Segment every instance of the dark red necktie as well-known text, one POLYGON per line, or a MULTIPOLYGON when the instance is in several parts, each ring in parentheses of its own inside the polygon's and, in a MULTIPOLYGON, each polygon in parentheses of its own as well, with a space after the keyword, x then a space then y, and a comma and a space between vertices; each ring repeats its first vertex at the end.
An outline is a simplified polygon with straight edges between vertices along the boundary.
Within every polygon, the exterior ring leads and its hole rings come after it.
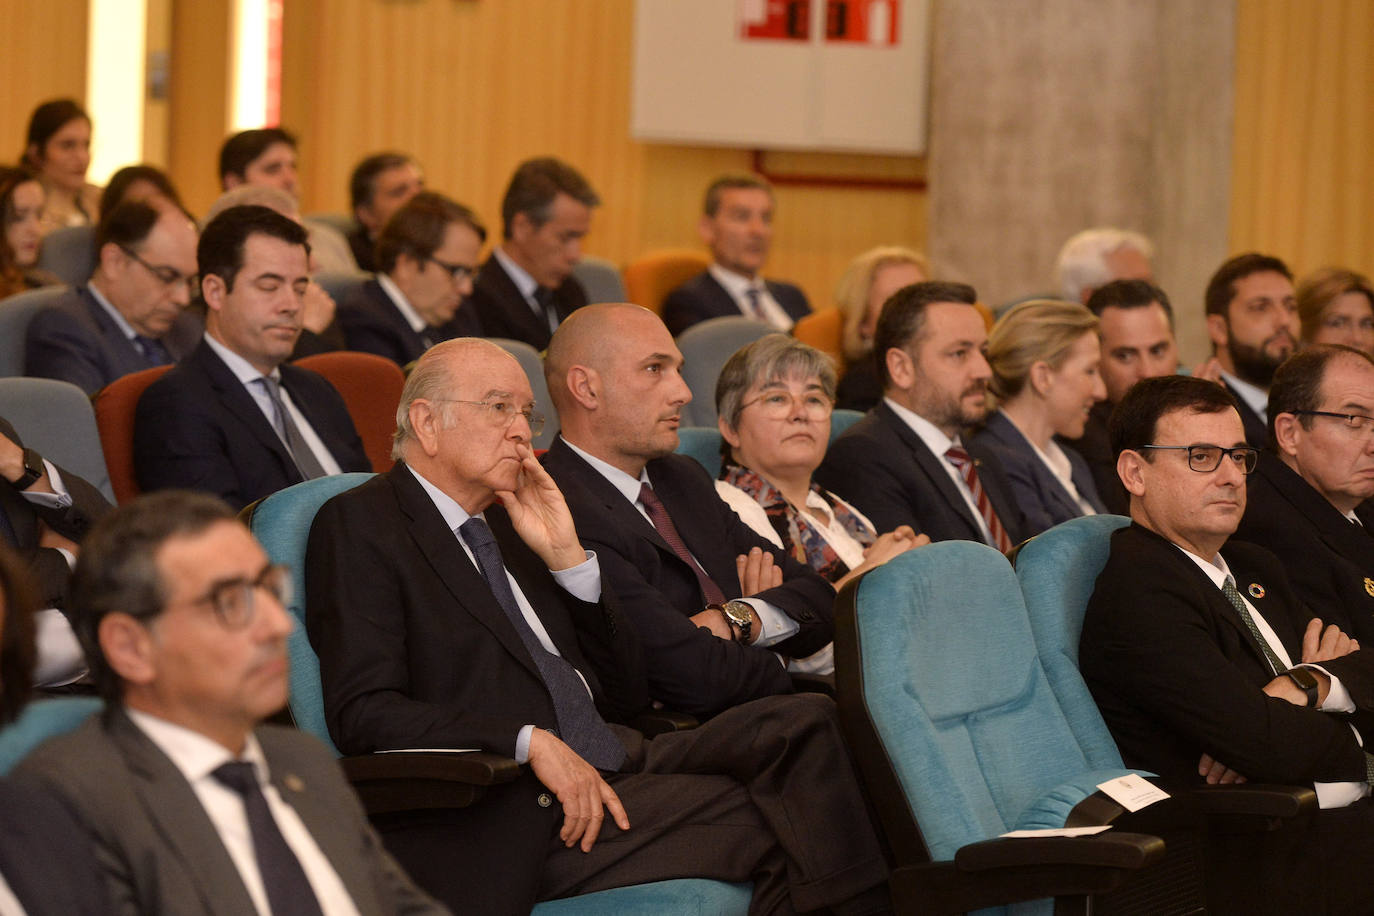
POLYGON ((973 500, 991 535, 992 546, 1004 553, 1008 552, 1013 546, 980 481, 975 468, 975 463, 969 453, 960 446, 951 446, 944 455, 960 473, 972 496, 973 500))
POLYGON ((690 567, 696 576, 707 604, 719 604, 724 602, 725 598, 720 588, 699 565, 687 548, 665 508, 648 483, 643 483, 638 499, 645 508, 653 525, 660 535, 677 556, 690 567))

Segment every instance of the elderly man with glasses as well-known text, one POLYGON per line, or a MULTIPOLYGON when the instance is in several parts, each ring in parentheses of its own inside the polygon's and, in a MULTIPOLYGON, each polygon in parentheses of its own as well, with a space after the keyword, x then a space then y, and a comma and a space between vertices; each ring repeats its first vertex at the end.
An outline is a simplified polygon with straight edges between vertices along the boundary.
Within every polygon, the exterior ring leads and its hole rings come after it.
POLYGON ((104 218, 95 232, 96 268, 86 286, 70 291, 35 315, 28 328, 25 346, 25 374, 71 382, 90 394, 125 375, 152 367, 169 364, 191 352, 201 338, 202 326, 197 316, 185 310, 192 297, 196 268, 197 231, 189 216, 175 205, 161 198, 119 204, 104 218))
POLYGON ((288 573, 273 564, 226 504, 205 495, 179 491, 146 496, 102 519, 88 537, 75 578, 77 627, 107 709, 71 734, 51 741, 27 758, 15 779, 57 795, 89 834, 113 905, 108 912, 328 914, 437 914, 449 912, 419 892, 382 847, 328 750, 296 730, 263 724, 287 699, 288 573))
MULTIPOLYGON (((1374 888, 1367 879, 1367 851, 1374 836, 1374 812, 1365 747, 1374 736, 1374 660, 1336 626, 1324 625, 1299 601, 1275 556, 1253 545, 1229 541, 1246 508, 1246 477, 1257 467, 1258 451, 1248 445, 1234 398, 1222 387, 1202 379, 1173 376, 1140 381, 1127 393, 1112 416, 1110 432, 1119 475, 1130 496, 1131 525, 1113 534, 1110 556, 1088 605, 1079 648, 1080 667, 1128 766, 1146 769, 1180 783, 1252 781, 1314 785, 1321 810, 1298 846, 1267 867, 1259 850, 1249 849, 1258 908, 1247 912, 1292 912, 1320 900, 1332 912, 1371 912, 1374 888)), ((1218 855, 1239 854, 1235 837, 1218 841, 1218 855)))

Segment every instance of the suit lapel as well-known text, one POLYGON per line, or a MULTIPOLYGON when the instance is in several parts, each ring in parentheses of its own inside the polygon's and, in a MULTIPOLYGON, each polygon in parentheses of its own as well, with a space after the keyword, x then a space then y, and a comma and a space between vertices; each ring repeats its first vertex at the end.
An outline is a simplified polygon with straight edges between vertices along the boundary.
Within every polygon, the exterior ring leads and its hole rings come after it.
MULTIPOLYGON (((1227 561, 1236 583, 1236 588, 1268 625, 1284 647, 1290 661, 1296 664, 1301 661, 1301 637, 1293 628, 1293 622, 1276 601, 1273 588, 1265 574, 1261 571, 1249 568, 1239 561, 1233 563, 1228 557, 1227 561)), ((1223 594, 1223 601, 1231 612, 1235 625, 1245 633, 1256 654, 1267 668, 1269 663, 1261 648, 1255 642, 1253 636, 1223 594)))
POLYGON ((193 877, 205 912, 233 914, 254 912, 254 904, 224 844, 196 794, 179 770, 121 711, 115 711, 107 727, 112 741, 118 746, 134 779, 134 789, 145 809, 149 820, 162 835, 168 849, 180 858, 183 866, 193 877))
MULTIPOLYGON (((718 536, 709 525, 710 514, 693 505, 693 497, 686 492, 683 479, 672 473, 662 460, 650 462, 648 468, 651 483, 688 550, 725 595, 739 594, 741 590, 736 569, 712 568, 713 545, 718 536)), ((676 554, 658 537, 659 543, 676 559, 676 554)))
POLYGON ((457 540, 457 535, 449 529, 434 503, 403 462, 399 462, 386 474, 396 493, 399 506, 407 517, 412 541, 459 606, 465 609, 492 633, 510 654, 542 681, 542 676, 516 630, 491 592, 485 580, 457 540))
POLYGON ((117 376, 127 374, 148 368, 152 365, 125 335, 123 331, 108 314, 87 288, 83 287, 80 291, 80 296, 87 311, 100 331, 100 346, 110 363, 109 369, 117 376))
POLYGON ((915 432, 886 404, 880 402, 875 409, 911 453, 917 465, 927 478, 933 488, 945 502, 949 511, 959 518, 967 529, 968 539, 983 542, 984 538, 981 528, 973 517, 961 493, 944 469, 943 456, 935 456, 915 432))
POLYGON ((205 342, 188 359, 200 364, 217 394, 223 407, 248 427, 257 441, 278 459, 287 477, 298 483, 301 479, 297 469, 280 438, 245 387, 205 342))
POLYGON ((743 313, 739 305, 730 294, 709 271, 703 272, 703 288, 709 292, 713 311, 716 316, 727 316, 742 315, 743 313))
POLYGON ((514 336, 518 339, 548 341, 549 331, 546 322, 536 316, 528 301, 493 254, 482 272, 489 276, 492 286, 492 293, 497 300, 509 304, 505 317, 520 333, 514 336))
POLYGON ((280 366, 282 388, 286 389, 296 407, 301 413, 334 459, 342 467, 347 466, 347 460, 342 460, 334 432, 319 400, 308 395, 306 388, 308 383, 304 375, 307 370, 286 364, 280 366))
POLYGON ((551 447, 549 454, 550 461, 568 472, 584 490, 598 502, 604 511, 604 519, 609 527, 627 532, 647 541, 665 555, 680 563, 681 561, 653 526, 624 495, 576 453, 559 436, 551 447))
POLYGON ((408 362, 417 359, 425 352, 426 348, 423 337, 412 328, 409 322, 378 282, 374 279, 367 282, 363 287, 363 291, 382 320, 389 324, 399 336, 406 350, 405 357, 408 362))

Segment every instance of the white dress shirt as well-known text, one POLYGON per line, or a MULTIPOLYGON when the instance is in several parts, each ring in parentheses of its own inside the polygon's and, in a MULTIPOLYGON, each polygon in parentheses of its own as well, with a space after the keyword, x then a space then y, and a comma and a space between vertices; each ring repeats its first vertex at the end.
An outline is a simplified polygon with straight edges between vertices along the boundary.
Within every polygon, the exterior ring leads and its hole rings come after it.
MULTIPOLYGON (((84 676, 87 670, 83 651, 66 615, 56 608, 43 608, 34 615, 35 628, 36 662, 33 678, 34 686, 55 687, 72 683, 84 676)), ((72 506, 72 498, 55 465, 44 459, 44 466, 54 493, 27 490, 20 493, 27 502, 40 507, 63 510, 72 506)), ((69 568, 75 568, 76 557, 64 548, 56 548, 64 557, 69 568)))
POLYGON ((1268 392, 1229 373, 1221 372, 1221 377, 1234 391, 1246 405, 1252 409, 1262 421, 1267 421, 1268 392))
POLYGON ((425 320, 414 308, 400 289, 390 278, 387 274, 379 272, 375 276, 380 287, 388 297, 410 327, 417 333, 423 333, 429 326, 425 320))
POLYGON ((2 873, 0 873, 0 916, 26 916, 26 912, 22 905, 13 892, 2 873))
MULTIPOLYGON (((757 639, 751 644, 761 647, 771 646, 788 638, 800 630, 800 625, 771 603, 756 597, 738 598, 754 607, 759 627, 757 639)), ((562 441, 583 458, 622 494, 652 527, 653 523, 644 506, 638 501, 642 484, 649 483, 652 488, 646 469, 636 478, 575 446, 563 439, 562 441)), ((702 565, 688 549, 697 565, 702 565)))
POLYGON ((292 806, 285 802, 270 781, 270 770, 257 739, 250 732, 241 756, 236 759, 226 748, 204 735, 139 710, 126 709, 132 722, 167 756, 191 786, 229 854, 259 914, 272 916, 254 848, 243 796, 220 782, 212 773, 222 764, 236 760, 251 762, 271 814, 286 843, 298 859, 325 916, 357 916, 358 910, 342 881, 292 806))
MULTIPOLYGON (((271 397, 262 385, 255 383, 264 376, 244 358, 207 333, 203 339, 222 360, 243 386, 262 412, 272 430, 276 431, 276 413, 271 397)), ((278 385, 283 404, 307 445, 327 475, 341 474, 341 467, 306 418, 294 403, 286 387, 280 385, 280 368, 274 368, 270 376, 278 385)))
MULTIPOLYGON (((601 589, 599 564, 594 553, 586 550, 586 559, 579 565, 563 570, 551 570, 554 580, 566 591, 583 602, 595 602, 600 599, 601 589)), ((467 556, 480 574, 481 568, 459 530, 472 516, 458 503, 414 469, 406 466, 430 498, 467 556)), ((515 578, 507 568, 506 576, 521 614, 543 647, 552 654, 562 656, 515 578)), ((527 763, 529 744, 534 725, 528 723, 518 732, 514 759, 521 764, 527 763)), ((584 676, 574 667, 583 683, 591 693, 584 676)), ((485 519, 481 512, 476 516, 485 519)))
MULTIPOLYGON (((1198 566, 1219 589, 1223 589, 1228 577, 1232 580, 1245 605, 1266 643, 1286 669, 1294 666, 1284 646, 1263 616, 1245 597, 1246 586, 1235 579, 1223 557, 1219 553, 1211 562, 1181 547, 1177 548, 1198 566)), ((1368 795, 1370 788, 1367 782, 1319 783, 1313 785, 1321 808, 1344 807, 1368 795)), ((1326 674, 1330 682, 1327 698, 1319 707, 1323 711, 1347 713, 1355 711, 1354 703, 1343 683, 1319 665, 1306 664, 1298 666, 1312 668, 1326 674)), ((1351 726, 1358 742, 1362 745, 1362 736, 1351 726)))
POLYGON ((546 312, 535 298, 534 294, 539 285, 533 277, 506 254, 499 245, 492 249, 492 254, 510 278, 536 317, 547 322, 551 332, 557 329, 558 321, 556 313, 551 309, 546 312))
POLYGON ((945 452, 952 446, 964 447, 962 443, 945 435, 939 428, 911 410, 886 397, 882 400, 922 441, 934 455, 962 496, 986 543, 995 547, 989 528, 960 472, 945 456, 945 452))
POLYGON ((758 291, 758 305, 765 322, 776 330, 785 332, 793 327, 794 321, 770 293, 762 277, 749 278, 713 263, 708 268, 710 274, 727 292, 735 302, 742 316, 755 318, 748 293, 751 288, 758 291))
POLYGON ((122 314, 104 295, 93 283, 88 283, 86 287, 97 303, 115 323, 125 337, 141 354, 142 350, 135 341, 137 332, 122 314))

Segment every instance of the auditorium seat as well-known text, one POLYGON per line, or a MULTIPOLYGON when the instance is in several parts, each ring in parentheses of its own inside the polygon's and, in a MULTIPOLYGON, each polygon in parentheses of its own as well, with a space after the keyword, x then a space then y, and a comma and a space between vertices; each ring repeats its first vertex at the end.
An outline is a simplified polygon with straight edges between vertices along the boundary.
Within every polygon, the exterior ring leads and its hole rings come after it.
POLYGON ((843 333, 844 315, 837 307, 831 306, 813 312, 799 319, 792 329, 793 336, 798 340, 827 354, 834 360, 837 372, 842 374, 845 366, 845 359, 843 351, 843 333))
POLYGON ((717 420, 715 401, 715 388, 721 370, 729 358, 740 348, 774 331, 764 323, 740 316, 725 316, 700 322, 684 330, 675 340, 684 358, 683 377, 693 395, 692 401, 682 409, 684 422, 701 427, 715 427, 717 420))
POLYGON ((0 301, 0 377, 11 376, 25 375, 25 353, 27 329, 33 317, 37 312, 58 300, 70 290, 64 286, 53 286, 30 290, 7 297, 0 301))
POLYGON ((314 371, 325 377, 340 393, 374 470, 379 472, 387 470, 394 464, 391 452, 396 413, 405 381, 404 374, 394 362, 376 355, 351 351, 338 351, 306 357, 296 361, 294 365, 314 371))
POLYGON ((134 460, 133 431, 135 414, 138 401, 147 387, 173 367, 169 365, 150 368, 121 377, 98 391, 92 397, 92 404, 115 500, 120 504, 128 503, 142 492, 138 484, 134 460))
POLYGON ((592 256, 583 256, 573 268, 573 275, 583 287, 589 304, 604 303, 622 303, 628 301, 620 270, 609 260, 592 256))
POLYGON ((708 267, 711 261, 706 254, 694 249, 662 249, 649 252, 630 261, 622 271, 628 300, 660 315, 664 300, 671 291, 708 267))
POLYGON ((84 286, 93 273, 97 263, 97 253, 95 249, 95 228, 92 224, 66 227, 55 230, 43 238, 36 267, 57 276, 63 283, 73 287, 84 286))
POLYGON ((86 480, 113 503, 114 495, 91 402, 83 390, 70 383, 46 378, 0 377, 0 415, 8 420, 28 446, 72 473, 86 480))

